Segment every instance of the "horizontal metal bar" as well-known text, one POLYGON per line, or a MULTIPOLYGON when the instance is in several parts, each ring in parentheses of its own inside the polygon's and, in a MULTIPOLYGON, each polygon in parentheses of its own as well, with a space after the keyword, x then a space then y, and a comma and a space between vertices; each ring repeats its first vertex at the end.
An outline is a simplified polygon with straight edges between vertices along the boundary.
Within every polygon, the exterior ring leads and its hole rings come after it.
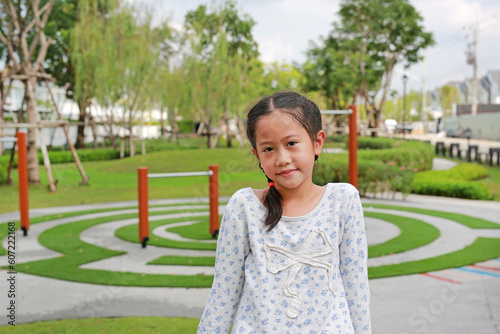
POLYGON ((335 115, 348 114, 352 114, 352 110, 350 109, 346 110, 320 110, 321 114, 331 114, 335 115))
POLYGON ((15 137, 0 137, 0 142, 17 142, 17 138, 15 137))
POLYGON ((202 172, 189 172, 169 173, 162 173, 148 174, 148 178, 159 178, 178 177, 198 176, 212 176, 214 172, 210 171, 202 172))

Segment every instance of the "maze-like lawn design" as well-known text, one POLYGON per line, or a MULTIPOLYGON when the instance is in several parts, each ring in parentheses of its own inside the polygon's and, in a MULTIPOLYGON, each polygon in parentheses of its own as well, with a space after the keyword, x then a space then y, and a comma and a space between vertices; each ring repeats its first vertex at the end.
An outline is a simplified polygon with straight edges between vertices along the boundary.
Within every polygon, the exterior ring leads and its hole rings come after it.
MULTIPOLYGON (((44 231, 39 237, 40 245, 63 254, 55 258, 24 263, 20 263, 15 267, 18 271, 42 276, 71 281, 108 285, 155 287, 210 287, 214 277, 210 275, 178 275, 164 274, 134 273, 80 268, 81 265, 124 254, 123 253, 87 243, 80 239, 80 234, 87 229, 97 225, 126 219, 137 218, 137 213, 119 213, 126 208, 88 211, 84 211, 45 216, 32 219, 32 224, 55 220, 62 218, 82 216, 82 220, 60 225, 44 231), (91 213, 116 211, 115 215, 105 217, 86 219, 84 215, 91 213)), ((468 265, 500 256, 500 238, 477 238, 474 243, 458 251, 422 260, 368 268, 370 278, 376 278, 425 272, 468 265)), ((386 242, 369 247, 369 256, 374 257, 403 252, 429 244, 439 237, 439 230, 430 224, 417 219, 391 214, 367 211, 364 216, 377 218, 396 225, 402 231, 398 236, 386 242)), ((207 232, 199 230, 204 226, 208 227, 208 209, 177 209, 180 203, 168 206, 162 206, 151 213, 150 230, 163 226, 170 232, 176 233, 185 238, 197 239, 210 238, 207 232), (187 212, 192 213, 191 217, 155 220, 153 216, 187 212), (184 221, 198 221, 191 225, 168 228, 168 225, 184 221)), ((443 218, 455 221, 471 228, 500 228, 499 224, 469 216, 439 211, 393 206, 372 204, 368 206, 382 209, 399 210, 443 218)), ((181 249, 215 250, 217 244, 197 241, 181 241, 168 239, 150 234, 148 245, 181 249)), ((209 256, 203 257, 181 256, 162 256, 148 263, 155 266, 167 265, 213 266, 214 258, 209 256)), ((137 243, 137 252, 141 251, 137 233, 137 222, 115 230, 115 236, 129 242, 137 243)), ((6 227, 2 227, 0 223, 0 231, 7 231, 6 227)))

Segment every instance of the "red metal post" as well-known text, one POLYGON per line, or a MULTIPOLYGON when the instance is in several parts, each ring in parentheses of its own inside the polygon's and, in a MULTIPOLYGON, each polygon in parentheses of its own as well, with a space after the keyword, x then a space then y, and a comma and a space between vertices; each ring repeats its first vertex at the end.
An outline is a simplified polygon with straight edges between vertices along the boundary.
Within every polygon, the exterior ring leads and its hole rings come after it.
POLYGON ((357 108, 355 104, 348 107, 353 111, 348 117, 349 121, 349 136, 348 140, 349 160, 349 167, 348 176, 349 182, 358 189, 358 175, 357 152, 357 123, 356 125, 357 117, 357 108))
POLYGON ((219 230, 219 215, 218 211, 219 201, 219 172, 218 165, 210 165, 208 169, 214 173, 210 176, 209 187, 209 194, 210 218, 209 231, 211 235, 215 238, 219 230))
POLYGON ((139 216, 139 240, 141 243, 144 249, 149 238, 148 201, 148 167, 138 167, 138 194, 139 216))
POLYGON ((20 226, 24 233, 24 236, 26 236, 30 226, 29 217, 29 199, 28 176, 28 167, 27 150, 26 133, 18 131, 16 137, 17 135, 18 159, 19 196, 20 210, 20 226))

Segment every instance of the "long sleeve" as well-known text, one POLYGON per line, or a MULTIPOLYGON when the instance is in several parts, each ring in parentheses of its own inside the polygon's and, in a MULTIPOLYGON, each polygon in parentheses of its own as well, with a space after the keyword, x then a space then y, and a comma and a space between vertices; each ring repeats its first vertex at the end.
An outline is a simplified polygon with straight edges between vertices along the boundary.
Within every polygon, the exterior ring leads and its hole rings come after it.
POLYGON ((235 317, 239 304, 244 282, 244 271, 245 259, 250 251, 248 236, 248 230, 242 214, 238 214, 234 211, 239 209, 233 208, 237 205, 231 205, 231 201, 227 205, 221 224, 217 246, 214 280, 207 304, 198 327, 197 333, 228 333, 235 317))
POLYGON ((341 230, 342 236, 339 249, 340 254, 340 270, 349 310, 355 333, 371 333, 371 325, 369 308, 370 300, 370 294, 368 282, 367 263, 367 246, 362 207, 357 190, 353 189, 353 191, 349 196, 348 206, 341 223, 341 230))

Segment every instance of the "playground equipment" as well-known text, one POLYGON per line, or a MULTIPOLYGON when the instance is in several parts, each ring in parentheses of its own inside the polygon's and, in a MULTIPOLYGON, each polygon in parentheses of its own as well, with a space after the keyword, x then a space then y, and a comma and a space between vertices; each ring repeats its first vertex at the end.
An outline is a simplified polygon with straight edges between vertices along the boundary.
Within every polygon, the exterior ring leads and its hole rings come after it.
POLYGON ((191 172, 169 173, 164 173, 148 174, 148 167, 138 167, 138 193, 139 215, 139 239, 144 249, 149 239, 149 221, 148 188, 148 179, 153 178, 181 177, 196 176, 209 176, 209 200, 210 214, 209 233, 215 238, 219 230, 219 215, 218 211, 219 185, 219 174, 218 165, 210 165, 208 171, 204 172, 191 172))
POLYGON ((18 152, 18 176, 19 196, 20 226, 23 231, 23 235, 26 236, 29 229, 30 224, 29 219, 29 199, 28 176, 28 167, 26 133, 22 132, 17 132, 15 137, 7 137, 1 138, 1 141, 17 142, 18 152))
POLYGON ((348 110, 321 110, 321 114, 334 115, 340 115, 347 114, 348 116, 349 131, 348 140, 349 162, 348 179, 349 183, 358 188, 358 175, 357 152, 357 109, 356 105, 350 105, 348 110))

